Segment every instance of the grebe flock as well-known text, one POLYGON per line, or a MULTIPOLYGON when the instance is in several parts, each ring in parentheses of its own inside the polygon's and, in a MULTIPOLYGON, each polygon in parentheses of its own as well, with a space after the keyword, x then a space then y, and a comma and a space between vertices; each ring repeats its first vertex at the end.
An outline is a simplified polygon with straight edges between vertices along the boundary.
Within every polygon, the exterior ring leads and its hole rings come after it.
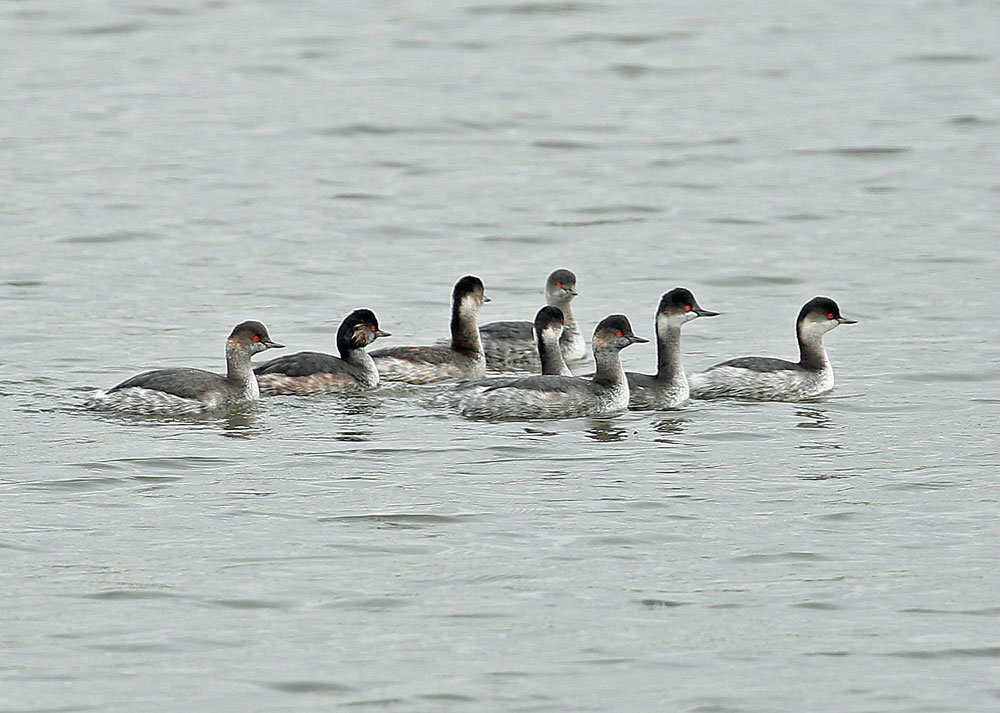
POLYGON ((801 308, 796 321, 799 361, 754 356, 738 357, 687 375, 682 364, 680 345, 681 327, 697 318, 720 314, 703 308, 688 289, 679 287, 662 294, 654 319, 657 362, 655 374, 625 372, 618 353, 633 343, 650 341, 634 334, 627 316, 612 314, 597 324, 590 347, 597 370, 590 377, 574 376, 570 367, 588 356, 587 346, 569 303, 578 295, 576 276, 567 269, 554 270, 545 282, 545 303, 533 321, 503 321, 477 325, 479 310, 489 301, 481 278, 467 274, 455 283, 451 299, 450 339, 432 346, 394 346, 369 352, 367 348, 378 338, 390 337, 371 310, 355 309, 341 322, 335 339, 339 356, 308 351, 283 356, 252 366, 250 357, 265 350, 279 347, 259 321, 238 323, 226 340, 226 374, 191 368, 177 368, 147 371, 91 396, 84 405, 89 409, 152 416, 184 416, 224 412, 271 395, 305 396, 374 391, 387 381, 426 384, 445 382, 431 402, 456 408, 465 418, 481 420, 538 419, 617 416, 627 410, 676 409, 695 399, 735 398, 748 400, 795 401, 826 394, 834 388, 834 371, 823 344, 823 335, 841 324, 857 323, 842 316, 836 302, 826 297, 814 297, 801 308), (488 370, 536 372, 527 374, 486 377, 488 370))

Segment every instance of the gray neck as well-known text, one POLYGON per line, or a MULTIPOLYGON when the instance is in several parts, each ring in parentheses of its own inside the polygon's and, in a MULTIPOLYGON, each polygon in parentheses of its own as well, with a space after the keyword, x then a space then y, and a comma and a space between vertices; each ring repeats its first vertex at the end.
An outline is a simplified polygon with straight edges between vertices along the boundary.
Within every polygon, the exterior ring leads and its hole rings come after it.
POLYGON ((226 350, 227 370, 226 380, 235 387, 239 388, 245 397, 254 399, 259 397, 259 389, 256 377, 253 372, 250 356, 246 350, 234 344, 227 342, 226 350))
POLYGON ((620 359, 619 350, 611 348, 595 349, 594 354, 596 365, 596 371, 593 378, 595 384, 608 387, 625 383, 626 379, 625 373, 620 359))
POLYGON ((575 339, 579 334, 579 327, 572 312, 570 300, 565 302, 553 305, 562 311, 564 320, 563 334, 560 338, 560 343, 567 343, 575 339))
POLYGON ((557 375, 572 376, 572 373, 567 366, 563 358, 558 339, 551 339, 552 335, 549 330, 542 330, 542 333, 537 335, 537 346, 541 362, 541 373, 544 375, 557 375))
POLYGON ((799 365, 806 369, 814 371, 818 371, 822 370, 828 366, 829 362, 823 343, 822 334, 804 334, 802 328, 797 328, 797 336, 799 345, 800 357, 799 365))
POLYGON ((483 350, 478 329, 475 310, 463 300, 453 306, 451 322, 451 346, 453 350, 471 354, 482 354, 483 350))
POLYGON ((345 351, 342 357, 346 362, 359 369, 365 378, 377 385, 379 381, 379 374, 375 362, 365 349, 361 348, 353 348, 345 351))
POLYGON ((665 382, 678 382, 686 379, 681 358, 680 340, 681 336, 680 327, 667 324, 662 325, 658 323, 656 327, 657 345, 657 380, 665 382))

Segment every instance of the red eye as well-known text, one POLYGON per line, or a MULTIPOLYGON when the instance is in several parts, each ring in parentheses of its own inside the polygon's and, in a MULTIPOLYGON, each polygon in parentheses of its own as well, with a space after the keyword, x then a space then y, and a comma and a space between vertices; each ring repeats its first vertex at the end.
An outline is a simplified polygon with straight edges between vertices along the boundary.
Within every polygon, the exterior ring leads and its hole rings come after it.
POLYGON ((827 318, 831 320, 835 318, 835 315, 832 313, 828 313, 827 316, 827 318))
POLYGON ((376 331, 376 327, 374 326, 370 326, 370 330, 373 332, 376 331))
POLYGON ((255 342, 259 342, 261 341, 261 337, 257 335, 254 335, 252 339, 255 342))
POLYGON ((688 312, 692 310, 692 307, 689 305, 685 305, 684 309, 687 313, 688 312))
POLYGON ((563 289, 563 283, 559 282, 561 283, 557 283, 557 288, 562 289, 563 289))
POLYGON ((616 332, 616 336, 620 337, 624 336, 622 331, 620 330, 616 332))

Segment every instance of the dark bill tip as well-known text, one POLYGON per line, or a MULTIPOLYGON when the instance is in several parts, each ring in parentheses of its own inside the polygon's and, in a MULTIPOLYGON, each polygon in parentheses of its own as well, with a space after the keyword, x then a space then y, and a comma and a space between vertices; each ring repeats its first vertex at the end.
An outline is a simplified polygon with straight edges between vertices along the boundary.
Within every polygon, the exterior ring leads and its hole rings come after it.
POLYGON ((722 313, 703 309, 697 309, 697 313, 699 317, 709 317, 718 316, 722 313))

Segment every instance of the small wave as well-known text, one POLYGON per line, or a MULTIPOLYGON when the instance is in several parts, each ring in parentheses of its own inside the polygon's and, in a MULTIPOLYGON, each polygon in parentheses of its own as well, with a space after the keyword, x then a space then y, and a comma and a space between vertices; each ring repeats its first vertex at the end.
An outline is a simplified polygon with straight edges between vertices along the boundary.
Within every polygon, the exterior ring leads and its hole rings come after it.
POLYGON ((357 192, 350 192, 346 193, 339 193, 332 196, 334 199, 341 200, 366 201, 382 201, 386 199, 385 195, 357 192))
POLYGON ((802 280, 798 278, 786 276, 742 275, 735 275, 724 277, 704 280, 705 284, 724 287, 768 286, 777 285, 792 285, 801 284, 802 280))
POLYGON ((367 136, 382 136, 437 133, 442 133, 443 129, 435 127, 423 126, 396 126, 358 122, 316 129, 315 133, 322 136, 340 136, 344 137, 367 136))
POLYGON ((743 442, 769 440, 775 436, 754 432, 732 431, 725 432, 701 434, 700 438, 711 441, 728 442, 743 442))
POLYGON ((633 78, 651 75, 684 75, 701 73, 713 70, 717 67, 709 66, 680 66, 674 67, 649 65, 634 63, 616 63, 609 66, 610 71, 623 77, 633 78))
POLYGON ((590 150, 600 148, 599 145, 589 142, 570 140, 534 140, 531 145, 539 148, 561 150, 590 150))
POLYGON ((937 53, 927 53, 914 55, 904 58, 910 62, 947 63, 971 63, 986 62, 990 59, 987 55, 983 55, 968 53, 957 53, 939 52, 937 53))
POLYGON ((757 219, 729 217, 721 217, 717 218, 711 218, 707 219, 707 222, 718 224, 741 225, 765 225, 767 221, 757 219))
POLYGON ((328 604, 325 608, 347 609, 345 610, 377 612, 408 606, 411 602, 405 599, 396 597, 366 597, 366 598, 343 600, 328 604))
POLYGON ((976 115, 967 114, 955 116, 950 118, 947 123, 959 126, 993 126, 1000 124, 1000 120, 983 117, 976 115))
POLYGON ((991 617, 1000 616, 1000 607, 996 606, 978 609, 962 610, 947 610, 927 608, 910 608, 901 610, 902 613, 927 614, 948 615, 981 616, 986 616, 991 617))
POLYGON ((478 15, 561 15, 587 12, 597 10, 604 10, 608 6, 584 2, 520 2, 522 3, 507 4, 473 5, 465 7, 465 13, 478 15))
POLYGON ((793 607, 807 609, 831 611, 840 610, 844 607, 826 602, 805 601, 807 602, 800 602, 792 605, 793 607))
POLYGON ((996 373, 987 371, 982 373, 976 372, 909 372, 899 375, 900 380, 921 382, 938 383, 973 383, 993 381, 997 380, 1000 375, 996 373))
POLYGON ((349 686, 333 682, 309 680, 297 680, 293 681, 263 682, 257 684, 280 692, 296 694, 340 694, 348 692, 352 690, 349 686))
POLYGON ((767 563, 790 562, 817 561, 825 561, 829 559, 825 556, 810 552, 800 552, 793 551, 787 552, 768 554, 753 554, 734 557, 730 560, 737 563, 767 563))
POLYGON ((992 647, 964 648, 955 648, 936 650, 918 650, 889 652, 883 656, 917 659, 939 659, 962 658, 1000 658, 1000 647, 992 647))
POLYGON ((179 596, 177 594, 160 590, 150 589, 114 589, 83 595, 83 598, 96 600, 107 601, 146 600, 152 599, 175 598, 179 596))
POLYGON ((807 222, 828 220, 829 217, 821 214, 811 213, 795 213, 778 216, 778 219, 790 222, 807 222))
POLYGON ((147 23, 135 22, 123 23, 93 26, 89 27, 71 29, 68 33, 72 35, 87 36, 120 35, 123 34, 130 34, 142 31, 147 29, 151 26, 147 23))
POLYGON ((216 599, 210 601, 211 604, 225 608, 247 610, 279 610, 291 608, 287 602, 272 600, 248 599, 216 599))
POLYGON ((150 240, 160 238, 155 233, 129 230, 117 230, 104 233, 82 235, 66 236, 58 239, 58 242, 84 244, 107 244, 150 240))
POLYGON ((615 218, 597 219, 585 221, 548 221, 544 224, 553 227, 584 227, 630 223, 644 222, 646 219, 635 217, 626 217, 622 218, 615 218))
POLYGON ((692 605, 692 602, 649 598, 638 600, 639 605, 651 608, 674 608, 692 605))
POLYGON ((873 158, 894 156, 908 153, 912 151, 912 147, 900 146, 850 146, 846 147, 836 147, 821 149, 798 149, 793 152, 802 155, 829 155, 853 158, 873 158))
POLYGON ((573 44, 604 43, 626 45, 635 45, 650 44, 674 40, 692 39, 696 33, 684 31, 673 31, 671 32, 649 33, 626 33, 592 32, 579 33, 557 41, 562 44, 573 44))
POLYGON ((588 215, 601 215, 625 213, 629 212, 636 213, 662 213, 663 209, 655 206, 636 204, 615 204, 613 205, 589 206, 575 209, 571 212, 588 215))
POLYGON ((339 521, 364 521, 394 525, 447 524, 462 522, 474 516, 468 515, 450 516, 416 513, 386 513, 384 514, 373 514, 351 515, 326 517, 319 519, 324 522, 339 521))

